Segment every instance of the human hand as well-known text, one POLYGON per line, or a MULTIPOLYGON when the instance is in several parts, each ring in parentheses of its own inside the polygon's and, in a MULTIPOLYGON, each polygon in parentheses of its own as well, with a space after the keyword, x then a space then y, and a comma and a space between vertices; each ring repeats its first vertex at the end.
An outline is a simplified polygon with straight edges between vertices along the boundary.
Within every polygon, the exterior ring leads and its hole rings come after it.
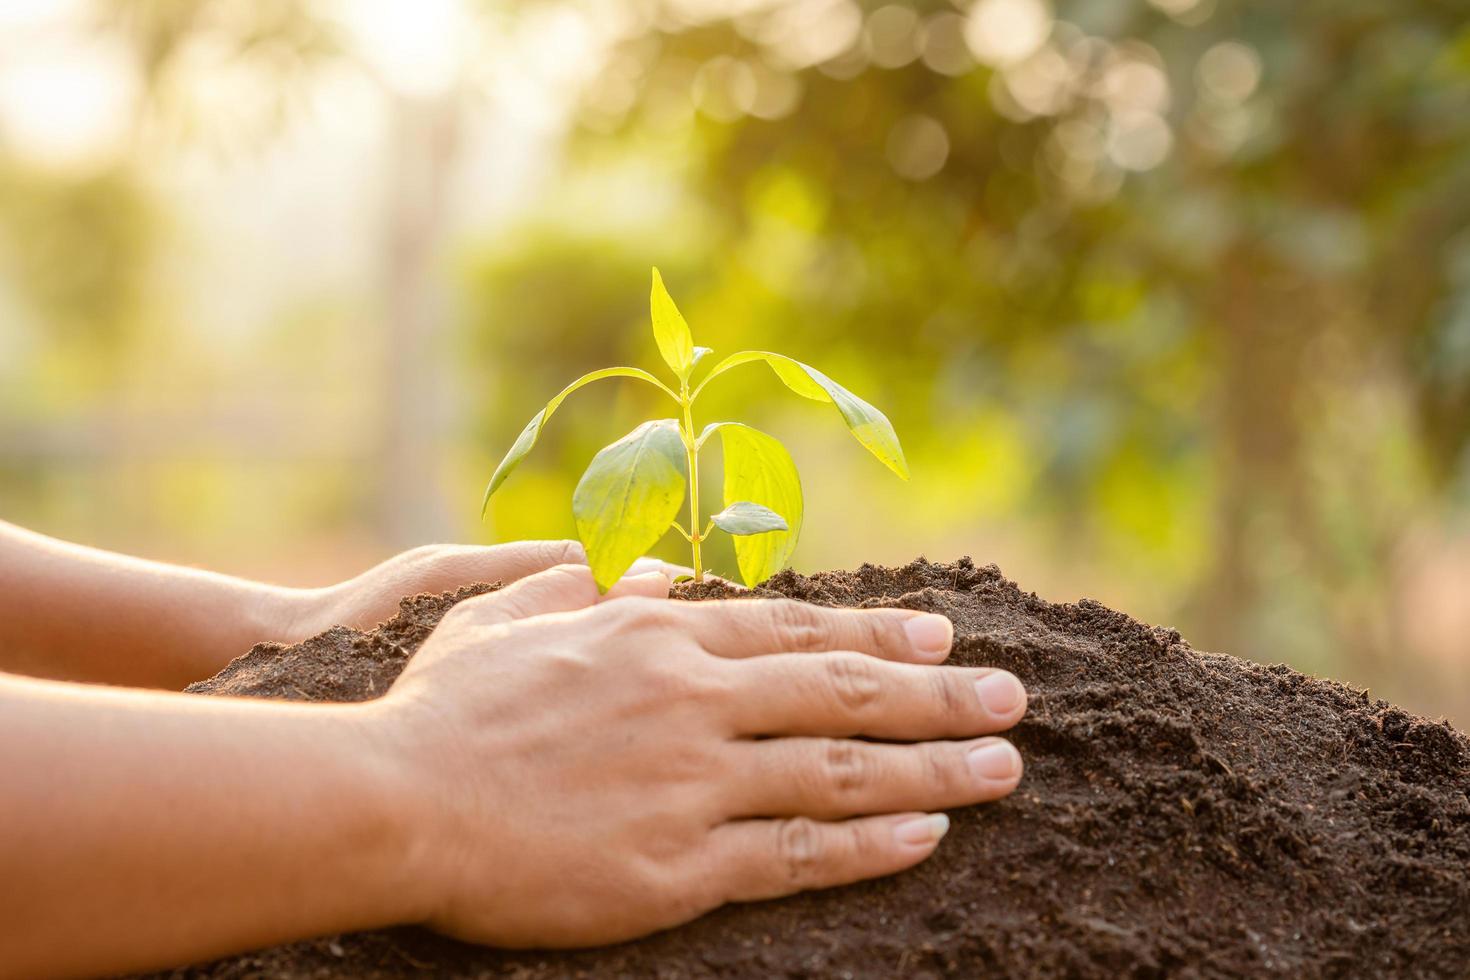
MULTIPOLYGON (((396 614, 401 598, 422 593, 439 593, 477 582, 512 582, 563 563, 585 564, 585 552, 581 543, 571 540, 540 540, 490 546, 428 545, 405 551, 344 582, 319 589, 296 590, 290 599, 288 642, 297 642, 338 624, 366 630, 396 614)), ((685 568, 648 557, 636 560, 628 575, 658 572, 673 576, 690 572, 685 568)))
POLYGON ((902 871, 929 856, 948 825, 940 809, 993 800, 1011 792, 1021 777, 1021 759, 1009 742, 982 736, 1012 727, 1025 711, 1025 691, 1004 671, 934 666, 947 656, 953 629, 945 618, 901 609, 833 610, 780 599, 692 603, 665 601, 668 579, 656 574, 627 579, 602 602, 585 566, 561 566, 453 608, 383 699, 363 705, 396 757, 417 838, 409 849, 420 893, 407 897, 415 920, 466 940, 511 947, 591 945, 625 940, 681 923, 728 902, 763 899, 902 871), (860 741, 858 735, 907 743, 860 741))

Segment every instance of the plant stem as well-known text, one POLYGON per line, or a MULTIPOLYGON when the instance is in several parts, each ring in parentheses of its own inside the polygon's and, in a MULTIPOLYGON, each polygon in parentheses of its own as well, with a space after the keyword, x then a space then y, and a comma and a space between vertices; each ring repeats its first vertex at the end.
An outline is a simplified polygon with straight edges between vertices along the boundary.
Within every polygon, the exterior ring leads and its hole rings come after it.
POLYGON ((704 580, 701 559, 701 541, 705 535, 700 532, 699 511, 698 454, 692 419, 692 399, 686 381, 681 383, 680 401, 683 411, 682 428, 687 454, 689 477, 690 514, 689 537, 692 549, 692 566, 694 570, 694 582, 699 583, 704 580))

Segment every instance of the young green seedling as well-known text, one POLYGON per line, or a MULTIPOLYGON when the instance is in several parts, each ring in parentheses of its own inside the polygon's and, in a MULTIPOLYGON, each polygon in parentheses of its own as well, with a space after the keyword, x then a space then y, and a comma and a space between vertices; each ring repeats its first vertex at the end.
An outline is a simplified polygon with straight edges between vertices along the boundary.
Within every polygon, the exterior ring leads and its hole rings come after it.
POLYGON ((582 376, 558 393, 524 428, 495 471, 484 494, 482 520, 495 491, 533 447, 545 423, 568 395, 590 382, 611 377, 634 378, 654 386, 678 405, 679 417, 648 421, 597 453, 575 489, 572 513, 598 587, 605 592, 673 526, 691 545, 695 581, 702 581, 701 545, 717 527, 733 536, 741 577, 752 587, 783 568, 795 547, 803 516, 802 492, 795 464, 783 446, 772 436, 739 422, 711 422, 696 437, 692 412, 696 400, 712 380, 737 366, 763 360, 789 389, 805 398, 833 404, 856 439, 899 477, 908 480, 908 468, 892 424, 881 412, 809 365, 766 351, 741 351, 718 361, 692 389, 690 376, 712 350, 694 345, 692 333, 654 268, 652 275, 651 320, 657 347, 678 382, 677 391, 648 372, 632 367, 605 368, 582 376), (700 526, 698 455, 707 441, 718 432, 724 452, 724 508, 700 526), (687 495, 689 510, 688 529, 676 520, 687 495))

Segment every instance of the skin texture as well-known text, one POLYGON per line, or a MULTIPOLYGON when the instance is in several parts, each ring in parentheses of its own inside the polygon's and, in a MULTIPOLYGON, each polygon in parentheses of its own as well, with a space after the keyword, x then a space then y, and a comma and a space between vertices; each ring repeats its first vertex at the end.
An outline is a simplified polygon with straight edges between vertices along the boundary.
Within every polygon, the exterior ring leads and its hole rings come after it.
MULTIPOLYGON (((509 582, 561 563, 585 561, 582 546, 576 541, 532 541, 489 547, 430 545, 404 552, 343 583, 319 589, 284 588, 194 569, 148 561, 59 541, 0 521, 0 670, 48 678, 175 690, 216 673, 259 641, 294 643, 339 623, 365 629, 394 615, 403 595, 450 590, 471 582, 509 582)), ((689 570, 643 558, 632 572, 664 571, 674 576, 689 570)))
POLYGON ((1024 711, 1024 691, 1009 673, 931 666, 947 654, 951 631, 943 628, 918 650, 904 626, 922 620, 926 629, 948 621, 904 610, 830 610, 784 600, 689 604, 635 597, 591 606, 596 593, 587 569, 566 565, 453 609, 380 704, 415 756, 435 763, 415 768, 420 799, 440 816, 437 844, 424 845, 445 887, 428 907, 427 924, 463 939, 505 946, 583 946, 627 939, 689 920, 726 902, 762 899, 901 871, 931 854, 945 825, 925 812, 994 799, 1013 790, 1021 774, 1020 756, 1007 742, 981 736, 1011 727, 1024 711), (976 684, 987 678, 1010 695, 1004 711, 987 709, 976 684), (850 738, 859 734, 928 741, 879 746, 850 738), (981 775, 970 762, 977 749, 991 768, 981 775), (451 754, 435 753, 453 731, 451 754), (468 793, 462 776, 477 774, 468 793))
MULTIPOLYGON (((900 871, 931 854, 946 824, 938 809, 991 800, 1012 791, 1022 772, 1016 750, 990 734, 1011 727, 1025 711, 1024 690, 1005 672, 942 667, 952 634, 945 619, 905 610, 829 610, 781 600, 690 604, 665 601, 670 579, 660 571, 631 576, 600 598, 584 565, 558 565, 455 607, 383 698, 357 705, 286 704, 79 685, 0 674, 0 881, 0 977, 110 973, 167 966, 305 936, 415 921, 469 940, 512 946, 596 944, 634 937, 690 919, 725 902, 758 899, 900 871)), ((325 594, 321 616, 385 617, 379 598, 487 577, 457 566, 443 581, 413 577, 425 554, 411 553, 325 594)), ((103 608, 142 614, 167 589, 150 580, 131 593, 102 556, 84 552, 80 577, 113 588, 103 608)), ((150 565, 141 569, 218 606, 222 630, 239 630, 224 596, 233 581, 150 565)), ((28 638, 110 635, 97 625, 30 624, 28 638)), ((62 651, 71 671, 106 660, 62 651)), ((195 641, 209 641, 207 621, 181 623, 195 641)), ((166 597, 188 618, 189 595, 166 597)), ((169 670, 194 658, 171 654, 169 670)), ((283 630, 305 631, 305 615, 283 630)))

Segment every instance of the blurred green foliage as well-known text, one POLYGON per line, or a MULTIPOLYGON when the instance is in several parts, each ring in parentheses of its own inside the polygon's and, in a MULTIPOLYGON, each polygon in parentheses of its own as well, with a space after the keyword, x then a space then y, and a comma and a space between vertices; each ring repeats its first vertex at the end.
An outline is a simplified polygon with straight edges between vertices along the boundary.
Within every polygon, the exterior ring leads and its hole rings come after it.
MULTIPOLYGON (((665 9, 661 27, 631 36, 588 96, 572 153, 558 178, 573 201, 626 195, 647 208, 551 206, 476 265, 470 288, 485 304, 470 324, 474 364, 502 364, 479 437, 497 448, 515 434, 501 407, 554 390, 553 370, 622 355, 642 264, 660 262, 716 351, 775 344, 838 375, 886 407, 915 458, 914 500, 882 493, 873 467, 845 486, 844 510, 970 551, 992 526, 1014 527, 1051 557, 1121 578, 1152 612, 1178 620, 1198 643, 1375 677, 1394 670, 1393 596, 1385 581, 1403 532, 1417 514, 1461 511, 1470 487, 1470 29, 1459 4, 1369 2, 1158 4, 1095 1, 1058 4, 1042 42, 1021 59, 984 65, 950 35, 965 25, 948 4, 868 5, 863 35, 821 66, 792 67, 790 5, 708 21, 665 9)), ((846 564, 895 554, 881 534, 841 531, 820 555, 846 564)), ((560 458, 546 473, 572 472, 607 431, 559 432, 560 458)), ((504 534, 556 526, 523 497, 496 511, 504 534)))
MULTIPOLYGON (((147 156, 88 176, 45 174, 0 154, 0 485, 25 513, 64 513, 52 529, 107 523, 94 471, 73 464, 109 435, 50 428, 38 450, 25 420, 63 418, 78 405, 215 397, 217 388, 260 386, 296 415, 264 427, 236 407, 227 426, 148 466, 119 465, 126 517, 255 539, 325 526, 380 528, 373 486, 394 476, 373 435, 389 405, 448 404, 452 439, 429 447, 453 478, 459 533, 474 536, 476 495, 527 414, 580 373, 610 363, 649 364, 644 277, 657 263, 701 338, 721 355, 742 348, 779 349, 832 375, 890 414, 915 476, 905 485, 829 436, 827 408, 758 396, 780 383, 758 374, 710 393, 695 424, 739 416, 783 439, 801 468, 810 506, 797 568, 973 553, 1060 599, 1084 593, 1179 627, 1195 644, 1342 675, 1435 710, 1470 711, 1413 649, 1424 581, 1440 584, 1442 609, 1470 589, 1470 564, 1424 560, 1416 545, 1470 532, 1470 9, 1448 0, 1066 0, 889 3, 801 0, 729 7, 690 0, 587 1, 578 8, 621 38, 581 98, 559 159, 514 225, 459 240, 450 276, 452 331, 390 345, 362 297, 340 297, 262 328, 263 341, 240 353, 204 350, 150 283, 160 241, 179 218, 147 187, 147 156), (378 399, 400 365, 376 363, 380 351, 422 350, 433 369, 412 374, 424 390, 378 399), (258 499, 281 500, 275 512, 246 511, 258 499)), ((317 63, 350 55, 314 4, 111 0, 98 24, 126 44, 148 85, 145 132, 213 133, 210 143, 261 141, 317 63), (196 119, 176 107, 178 66, 201 36, 276 92, 265 119, 196 119)), ((558 417, 491 507, 490 537, 572 535, 571 487, 596 450, 657 408, 656 394, 611 382, 578 394, 583 411, 558 417)), ((504 5, 468 4, 494 32, 511 16, 504 5)), ((1438 646, 1470 661, 1464 634, 1438 646)), ((484 108, 468 97, 445 104, 466 115, 484 108)), ((733 568, 727 543, 708 561, 733 568)))

